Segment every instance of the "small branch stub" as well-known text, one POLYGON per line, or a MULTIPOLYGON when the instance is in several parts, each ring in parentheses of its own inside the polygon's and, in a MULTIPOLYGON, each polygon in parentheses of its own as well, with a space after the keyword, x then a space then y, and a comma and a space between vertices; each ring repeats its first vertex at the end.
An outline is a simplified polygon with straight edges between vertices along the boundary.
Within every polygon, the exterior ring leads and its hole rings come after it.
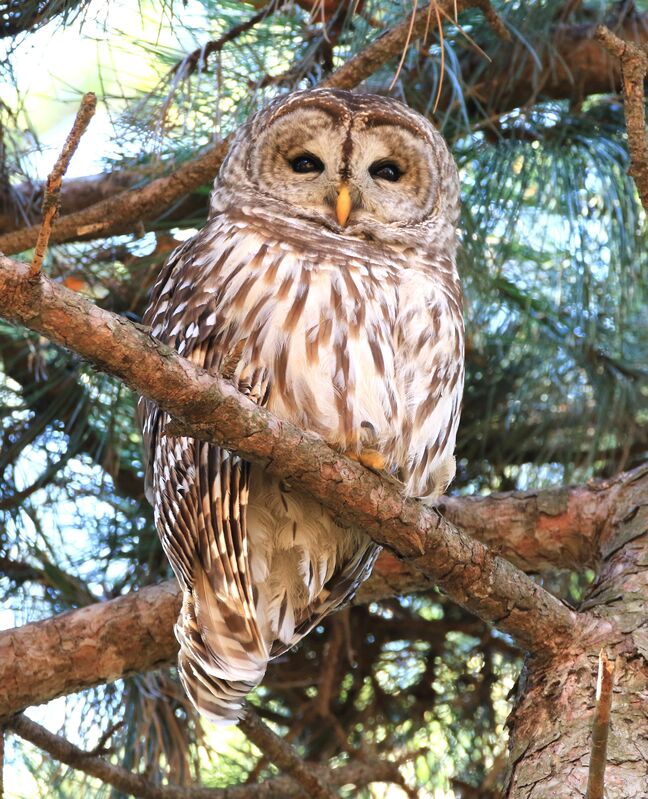
POLYGON ((77 148, 81 138, 96 110, 96 95, 89 91, 83 97, 72 128, 66 140, 62 150, 52 170, 47 179, 42 206, 42 220, 29 273, 30 278, 37 276, 40 272, 42 264, 49 240, 53 223, 59 208, 62 179, 77 148))
POLYGON ((601 650, 599 657, 596 696, 596 703, 592 728, 592 742, 586 799, 604 799, 605 772, 607 757, 607 748, 614 677, 614 664, 608 658, 605 650, 601 650))

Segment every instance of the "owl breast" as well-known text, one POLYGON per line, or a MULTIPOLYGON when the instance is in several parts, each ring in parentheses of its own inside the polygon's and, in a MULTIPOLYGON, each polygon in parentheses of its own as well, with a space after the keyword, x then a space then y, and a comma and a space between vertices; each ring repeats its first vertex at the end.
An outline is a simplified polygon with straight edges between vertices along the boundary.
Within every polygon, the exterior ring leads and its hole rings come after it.
POLYGON ((392 470, 402 470, 418 454, 430 461, 421 467, 426 474, 454 443, 454 417, 458 418, 458 394, 445 412, 443 392, 436 397, 413 351, 425 351, 426 335, 433 337, 433 354, 437 367, 446 358, 456 360, 459 334, 450 315, 441 312, 448 304, 441 285, 437 290, 429 274, 404 253, 359 241, 321 234, 311 243, 291 226, 291 237, 279 236, 274 241, 267 230, 255 230, 249 219, 220 221, 213 230, 222 254, 214 267, 213 255, 198 265, 202 285, 193 287, 203 294, 206 308, 201 319, 218 330, 217 350, 224 354, 219 369, 279 417, 322 436, 328 443, 346 451, 378 449, 392 470), (420 409, 426 401, 429 414, 436 415, 435 425, 449 432, 444 442, 437 442, 436 452, 429 451, 421 437, 429 436, 420 409), (426 319, 416 318, 417 302, 427 316, 430 296, 437 304, 436 329, 431 329, 426 319), (404 323, 408 319, 421 329, 413 342, 404 323))
POLYGON ((392 265, 376 266, 357 257, 352 248, 334 253, 298 251, 290 244, 258 239, 248 230, 239 239, 222 269, 222 305, 236 312, 240 355, 233 377, 242 386, 258 383, 259 370, 267 370, 270 384, 266 406, 278 416, 317 433, 333 445, 348 449, 374 438, 381 440, 392 433, 402 412, 397 385, 394 343, 398 298, 398 273, 392 265), (236 268, 247 261, 247 270, 236 268))

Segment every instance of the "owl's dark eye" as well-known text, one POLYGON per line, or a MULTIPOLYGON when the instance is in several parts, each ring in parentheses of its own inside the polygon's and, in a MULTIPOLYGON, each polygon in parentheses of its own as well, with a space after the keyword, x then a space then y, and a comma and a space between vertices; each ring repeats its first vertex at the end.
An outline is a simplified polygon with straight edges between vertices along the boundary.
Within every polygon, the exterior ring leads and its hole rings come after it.
POLYGON ((386 161, 378 161, 371 165, 369 170, 370 174, 373 178, 383 179, 392 182, 397 182, 403 174, 399 167, 394 162, 386 161))
POLYGON ((297 156, 289 161, 291 167, 293 171, 300 174, 315 173, 320 173, 324 171, 324 166, 321 160, 315 156, 306 154, 297 156))

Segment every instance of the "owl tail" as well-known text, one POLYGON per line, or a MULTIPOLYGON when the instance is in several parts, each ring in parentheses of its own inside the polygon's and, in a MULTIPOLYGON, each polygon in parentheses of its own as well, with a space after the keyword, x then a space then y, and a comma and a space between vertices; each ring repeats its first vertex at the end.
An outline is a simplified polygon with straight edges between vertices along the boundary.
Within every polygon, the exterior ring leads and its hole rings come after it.
POLYGON ((260 636, 255 618, 248 618, 237 603, 218 596, 202 571, 197 575, 193 590, 184 592, 182 609, 174 631, 181 647, 178 659, 179 674, 186 692, 197 709, 210 720, 219 723, 236 723, 242 715, 244 697, 263 680, 269 656, 267 645, 260 636))

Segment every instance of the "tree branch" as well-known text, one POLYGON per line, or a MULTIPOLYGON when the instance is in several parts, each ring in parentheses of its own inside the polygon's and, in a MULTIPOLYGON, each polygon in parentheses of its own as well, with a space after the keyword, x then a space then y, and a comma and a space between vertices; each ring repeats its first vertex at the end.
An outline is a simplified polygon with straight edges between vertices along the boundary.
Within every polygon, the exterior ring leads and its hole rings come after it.
POLYGON ((307 796, 311 796, 317 799, 335 799, 336 795, 326 783, 311 770, 297 754, 291 745, 271 730, 256 714, 249 705, 238 725, 247 737, 257 746, 270 762, 294 778, 307 792, 307 796))
POLYGON ((614 664, 608 658, 605 650, 601 650, 598 666, 598 676, 596 690, 596 703, 592 727, 592 739, 586 799, 604 799, 605 791, 605 770, 607 759, 607 748, 614 677, 614 664))
POLYGON ((173 629, 181 604, 176 582, 169 581, 105 603, 94 604, 41 621, 0 633, 0 720, 33 704, 38 704, 53 698, 169 663, 178 651, 173 629))
MULTIPOLYGON (((17 715, 8 722, 7 729, 45 751, 57 760, 97 778, 125 793, 146 799, 288 799, 292 797, 303 798, 303 791, 292 779, 285 777, 274 778, 257 785, 241 785, 221 789, 200 787, 159 786, 150 782, 140 775, 130 772, 76 746, 60 736, 53 734, 40 725, 23 715, 17 715)), ((367 763, 354 763, 334 769, 328 769, 319 765, 309 764, 309 768, 318 779, 328 778, 334 786, 342 786, 350 783, 360 787, 374 782, 393 781, 397 775, 397 765, 388 761, 367 763)))
POLYGON ((42 221, 39 229, 30 271, 32 277, 40 271, 51 233, 51 226, 58 212, 60 201, 60 191, 63 177, 85 131, 96 110, 96 95, 89 91, 83 97, 72 128, 66 139, 62 150, 51 172, 47 178, 42 208, 42 221))
POLYGON ((631 164, 630 173, 635 181, 644 210, 648 213, 648 136, 646 132, 646 122, 644 84, 648 70, 648 48, 621 39, 606 27, 601 25, 596 28, 595 36, 608 52, 620 60, 624 90, 624 110, 631 164))
POLYGON ((272 0, 254 15, 229 29, 217 39, 209 41, 201 47, 195 49, 175 64, 170 71, 169 75, 177 76, 180 81, 189 77, 199 68, 204 69, 210 55, 221 50, 228 43, 232 41, 242 34, 250 30, 268 17, 282 5, 284 0, 272 0))
POLYGON ((646 568, 648 547, 648 468, 648 463, 627 477, 609 515, 601 541, 602 563, 581 607, 597 619, 599 635, 565 644, 542 668, 527 668, 520 682, 516 706, 509 720, 510 758, 506 785, 501 799, 519 799, 532 796, 568 799, 585 794, 592 753, 592 709, 598 659, 603 647, 614 668, 614 704, 611 718, 610 755, 607 759, 605 795, 608 799, 624 799, 646 795, 646 758, 642 748, 648 737, 648 717, 645 711, 645 698, 648 694, 648 638, 645 631, 648 614, 648 572, 646 568))
MULTIPOLYGON (((33 704, 40 704, 59 696, 172 662, 178 650, 172 629, 181 605, 179 589, 174 580, 157 586, 147 587, 122 597, 0 633, 0 720, 33 704)), ((443 498, 454 521, 484 539, 508 548, 508 537, 512 546, 520 546, 524 563, 544 536, 555 548, 540 545, 537 556, 542 560, 548 550, 552 558, 562 552, 575 567, 579 539, 591 538, 591 546, 600 541, 609 548, 610 520, 624 514, 626 490, 639 484, 648 492, 648 472, 638 470, 611 481, 570 489, 556 489, 531 494, 527 493, 509 494, 484 498, 443 498)), ((383 551, 370 578, 359 590, 355 602, 362 603, 383 600, 391 596, 429 589, 432 585, 428 578, 410 569, 389 552, 383 551)), ((429 624, 424 631, 427 638, 431 635, 429 624)), ((481 635, 477 628, 472 634, 481 635)))
MULTIPOLYGON (((161 213, 186 194, 198 188, 215 175, 227 151, 229 139, 207 149, 200 155, 184 164, 169 176, 157 178, 141 188, 123 192, 77 212, 62 217, 52 226, 51 243, 57 243, 88 238, 100 238, 132 231, 135 221, 152 218, 161 213)), ((9 254, 23 251, 35 245, 38 232, 38 227, 25 228, 0 236, 0 251, 9 254)))

